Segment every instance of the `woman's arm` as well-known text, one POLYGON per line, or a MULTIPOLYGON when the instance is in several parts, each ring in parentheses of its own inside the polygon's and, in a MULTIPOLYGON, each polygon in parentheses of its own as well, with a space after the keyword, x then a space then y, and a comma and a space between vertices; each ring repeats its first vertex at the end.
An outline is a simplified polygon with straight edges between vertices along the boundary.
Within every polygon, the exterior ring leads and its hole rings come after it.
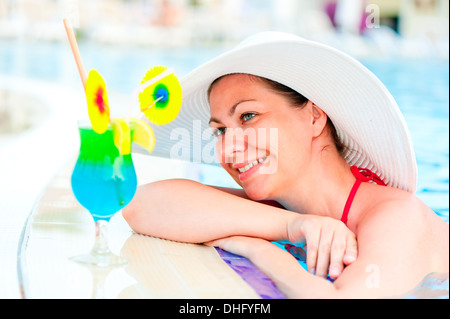
POLYGON ((132 229, 139 233, 177 241, 199 243, 238 234, 248 236, 259 237, 271 240, 278 240, 287 239, 287 225, 290 219, 294 217, 295 213, 249 200, 190 180, 175 179, 155 182, 139 187, 133 199, 127 207, 123 209, 123 215, 132 229))
POLYGON ((303 215, 298 213, 246 199, 190 180, 167 180, 149 184, 139 187, 132 201, 123 211, 123 216, 133 230, 139 233, 181 242, 200 243, 237 235, 260 238, 271 241, 280 240, 287 240, 294 243, 306 240, 309 251, 307 259, 308 268, 313 272, 326 275, 329 267, 336 269, 336 277, 341 273, 344 264, 352 263, 356 258, 357 253, 355 236, 339 221, 324 217, 303 215))
MULTIPOLYGON (((247 195, 243 189, 237 188, 228 188, 224 187, 210 186, 218 190, 246 199, 250 199, 247 195)), ((256 202, 264 204, 271 206, 280 208, 284 209, 284 207, 279 203, 273 200, 262 200, 256 202)))
POLYGON ((331 298, 336 297, 336 289, 332 283, 320 276, 316 276, 304 270, 293 256, 272 243, 263 239, 238 236, 234 236, 206 243, 207 245, 219 247, 223 249, 239 255, 244 256, 249 259, 276 284, 277 288, 288 298, 331 298))
MULTIPOLYGON (((380 298, 392 296, 399 294, 397 289, 388 288, 386 284, 380 285, 380 275, 379 264, 365 260, 358 259, 354 264, 346 268, 340 277, 333 283, 320 276, 316 276, 304 270, 298 262, 292 255, 270 242, 259 238, 254 238, 237 236, 221 239, 207 243, 207 245, 219 247, 223 249, 250 259, 256 266, 272 280, 280 291, 288 298, 294 299, 301 298, 313 299, 374 298, 380 298)), ((392 278, 391 284, 395 285, 397 281, 401 281, 401 276, 396 278, 392 278)), ((383 260, 382 264, 387 264, 383 260)), ((406 289, 401 292, 407 291, 406 289)))
POLYGON ((369 215, 361 225, 358 234, 358 259, 344 270, 342 274, 333 284, 318 276, 313 276, 304 270, 291 255, 270 242, 261 239, 238 236, 221 239, 208 243, 208 245, 217 246, 234 253, 247 257, 262 271, 271 278, 280 290, 289 298, 379 298, 396 296, 412 289, 431 271, 429 267, 430 259, 427 252, 430 248, 424 236, 424 221, 419 209, 415 206, 405 207, 405 201, 392 201, 380 207, 369 215))

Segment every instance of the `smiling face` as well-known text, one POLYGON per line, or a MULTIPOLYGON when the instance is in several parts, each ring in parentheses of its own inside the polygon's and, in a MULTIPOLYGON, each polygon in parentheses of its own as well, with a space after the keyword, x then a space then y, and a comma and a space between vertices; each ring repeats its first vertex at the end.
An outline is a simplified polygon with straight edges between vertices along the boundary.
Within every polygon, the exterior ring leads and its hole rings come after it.
POLYGON ((308 167, 312 160, 312 142, 317 132, 314 128, 314 116, 313 105, 310 101, 302 108, 293 106, 287 98, 271 89, 261 80, 257 77, 245 74, 232 74, 224 77, 215 82, 210 91, 210 106, 211 116, 210 125, 217 138, 216 150, 219 161, 222 166, 245 191, 249 197, 255 200, 270 199, 279 199, 302 174, 308 167))

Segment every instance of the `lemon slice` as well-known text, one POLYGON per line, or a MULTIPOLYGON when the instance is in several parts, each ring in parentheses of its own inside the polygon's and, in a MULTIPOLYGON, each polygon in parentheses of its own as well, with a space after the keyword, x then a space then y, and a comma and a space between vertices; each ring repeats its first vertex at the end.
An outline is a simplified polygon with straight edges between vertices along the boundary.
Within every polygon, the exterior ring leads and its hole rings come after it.
POLYGON ((153 151, 155 144, 155 138, 154 133, 152 129, 145 121, 135 118, 130 118, 129 123, 131 131, 131 141, 137 144, 146 150, 150 153, 153 151))
POLYGON ((114 143, 118 150, 121 155, 126 155, 131 153, 131 138, 130 127, 126 120, 122 118, 111 119, 112 128, 114 143))

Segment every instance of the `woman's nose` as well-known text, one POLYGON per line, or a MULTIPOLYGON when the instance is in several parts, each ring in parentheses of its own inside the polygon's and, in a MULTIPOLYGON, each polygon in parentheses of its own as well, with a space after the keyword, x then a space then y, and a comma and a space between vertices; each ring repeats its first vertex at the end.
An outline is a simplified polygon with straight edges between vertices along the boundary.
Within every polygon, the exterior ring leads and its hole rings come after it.
POLYGON ((246 141, 244 131, 240 128, 229 128, 226 132, 222 138, 220 145, 221 149, 221 158, 222 162, 229 163, 239 163, 244 161, 244 156, 246 148, 246 141))

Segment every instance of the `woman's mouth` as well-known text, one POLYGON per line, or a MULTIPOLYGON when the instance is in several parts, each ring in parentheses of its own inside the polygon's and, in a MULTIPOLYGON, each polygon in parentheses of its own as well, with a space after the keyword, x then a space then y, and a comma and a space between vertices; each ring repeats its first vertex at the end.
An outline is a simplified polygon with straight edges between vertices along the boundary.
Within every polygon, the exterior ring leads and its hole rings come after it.
POLYGON ((267 157, 263 157, 265 158, 261 158, 253 162, 248 164, 245 166, 241 168, 238 168, 238 171, 241 173, 243 173, 249 170, 253 167, 263 162, 267 157))
POLYGON ((259 167, 264 163, 267 158, 268 157, 263 157, 248 164, 242 167, 237 168, 237 169, 239 173, 239 179, 242 181, 248 178, 255 172, 256 172, 259 167))

